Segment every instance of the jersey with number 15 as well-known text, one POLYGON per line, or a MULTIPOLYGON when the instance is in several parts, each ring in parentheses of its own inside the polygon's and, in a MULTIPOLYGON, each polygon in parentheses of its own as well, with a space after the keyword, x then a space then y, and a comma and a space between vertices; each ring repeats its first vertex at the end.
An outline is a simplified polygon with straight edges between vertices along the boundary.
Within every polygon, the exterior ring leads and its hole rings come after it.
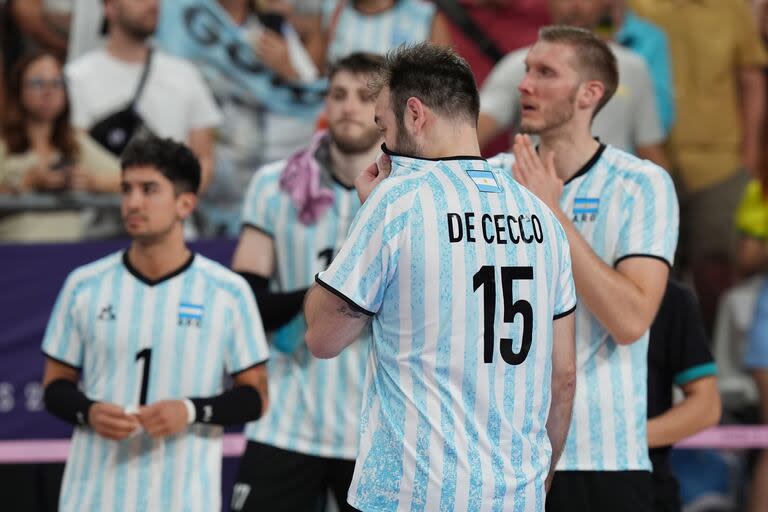
POLYGON ((554 319, 573 312, 576 301, 567 242, 563 229, 545 205, 506 174, 492 169, 483 159, 459 158, 436 161, 392 156, 393 173, 376 188, 356 216, 348 239, 327 271, 318 274, 317 281, 373 317, 373 338, 367 371, 361 423, 361 445, 348 498, 351 505, 362 510, 510 510, 515 511, 544 510, 544 482, 550 465, 551 449, 545 426, 549 411, 554 319))
MULTIPOLYGON (((72 271, 60 293, 45 334, 42 350, 48 357, 81 370, 83 392, 92 400, 116 404, 127 409, 167 399, 221 394, 224 373, 235 374, 267 360, 268 352, 261 320, 247 282, 224 267, 200 255, 192 255, 185 266, 158 281, 147 280, 133 268, 124 253, 116 253, 72 271)), ((76 427, 61 489, 60 506, 61 511, 150 510, 210 511, 220 509, 221 439, 222 427, 194 424, 178 435, 155 440, 142 433, 119 442, 103 438, 87 426, 76 427)))

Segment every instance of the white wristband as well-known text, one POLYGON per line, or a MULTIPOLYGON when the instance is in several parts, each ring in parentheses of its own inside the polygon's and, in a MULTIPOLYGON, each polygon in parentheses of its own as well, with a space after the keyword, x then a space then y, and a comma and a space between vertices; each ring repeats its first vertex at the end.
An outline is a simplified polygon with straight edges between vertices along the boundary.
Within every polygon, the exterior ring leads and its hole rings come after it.
POLYGON ((188 398, 184 398, 183 402, 187 410, 187 424, 193 424, 196 419, 196 410, 194 404, 188 398))

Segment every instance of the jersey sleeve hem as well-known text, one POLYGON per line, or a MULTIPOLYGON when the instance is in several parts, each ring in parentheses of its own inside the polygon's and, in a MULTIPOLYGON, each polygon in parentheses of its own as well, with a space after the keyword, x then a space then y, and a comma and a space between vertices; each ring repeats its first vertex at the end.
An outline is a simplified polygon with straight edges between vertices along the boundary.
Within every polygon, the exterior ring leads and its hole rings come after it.
POLYGON ((632 253, 621 256, 614 261, 614 267, 618 266, 618 264, 624 260, 631 258, 649 258, 658 260, 664 263, 668 266, 671 271, 672 267, 672 263, 666 258, 662 256, 652 254, 636 253, 632 253))
POLYGON ((334 294, 349 304, 350 307, 355 311, 365 314, 369 316, 373 316, 376 314, 374 313, 356 303, 355 301, 348 297, 343 293, 335 288, 324 282, 320 279, 319 275, 315 275, 315 280, 318 284, 330 292, 334 294))
POLYGON ((54 356, 44 350, 42 352, 44 356, 58 363, 62 364, 75 370, 79 372, 82 371, 82 367, 78 366, 59 357, 54 356))
POLYGON ((704 377, 713 376, 717 374, 716 362, 708 362, 710 363, 701 364, 690 368, 676 375, 674 379, 674 383, 679 386, 684 385, 693 381, 704 377))
POLYGON ((249 365, 243 368, 230 372, 230 376, 234 378, 243 373, 251 369, 259 366, 263 364, 267 363, 269 358, 264 358, 264 359, 249 365))
POLYGON ((577 304, 574 304, 573 306, 565 311, 558 313, 553 316, 553 320, 557 320, 565 317, 575 312, 576 308, 577 308, 577 304))
POLYGON ((273 239, 275 238, 273 233, 262 227, 258 225, 248 222, 243 222, 242 224, 242 228, 248 228, 253 229, 273 239))

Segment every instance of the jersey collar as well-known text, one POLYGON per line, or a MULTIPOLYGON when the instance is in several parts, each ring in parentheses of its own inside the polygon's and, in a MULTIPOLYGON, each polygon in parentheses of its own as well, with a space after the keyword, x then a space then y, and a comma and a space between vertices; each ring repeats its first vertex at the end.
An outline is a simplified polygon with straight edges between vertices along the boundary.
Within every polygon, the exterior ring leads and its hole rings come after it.
POLYGON ((149 286, 154 286, 170 279, 186 271, 193 263, 195 256, 195 252, 190 252, 190 255, 187 261, 175 270, 167 274, 156 279, 150 279, 139 272, 130 262, 128 256, 128 252, 127 250, 123 252, 123 263, 127 270, 136 278, 140 281, 149 286))
POLYGON ((585 163, 579 171, 564 182, 564 186, 568 184, 574 180, 584 175, 593 168, 600 158, 607 146, 601 142, 594 155, 585 163))

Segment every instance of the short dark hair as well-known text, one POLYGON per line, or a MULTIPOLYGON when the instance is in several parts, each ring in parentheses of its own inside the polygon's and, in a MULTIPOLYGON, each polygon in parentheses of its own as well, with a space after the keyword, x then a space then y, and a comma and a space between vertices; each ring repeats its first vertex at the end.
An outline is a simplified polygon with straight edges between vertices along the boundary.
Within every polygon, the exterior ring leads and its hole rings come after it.
POLYGON ((344 71, 357 75, 373 75, 380 72, 384 64, 384 57, 378 54, 366 52, 354 52, 331 63, 328 68, 328 81, 332 80, 337 73, 344 71))
POLYGON ((172 182, 177 193, 191 192, 197 194, 199 189, 201 178, 201 168, 198 159, 188 147, 169 138, 161 138, 151 134, 143 133, 133 138, 124 150, 121 156, 121 166, 123 171, 133 167, 150 166, 156 169, 172 182))
POLYGON ((543 27, 539 33, 539 40, 551 43, 567 45, 573 49, 577 60, 576 64, 577 70, 585 79, 601 81, 605 88, 605 94, 597 104, 594 114, 595 116, 613 96, 618 87, 619 79, 618 65, 615 57, 608 44, 590 31, 580 28, 569 26, 554 25, 543 27))
POLYGON ((385 87, 389 88, 391 105, 398 123, 402 127, 406 103, 409 98, 415 97, 431 109, 449 118, 462 119, 476 124, 479 113, 479 94, 473 73, 468 63, 450 48, 426 42, 401 46, 386 55, 383 70, 373 84, 374 92, 378 92, 385 87))

